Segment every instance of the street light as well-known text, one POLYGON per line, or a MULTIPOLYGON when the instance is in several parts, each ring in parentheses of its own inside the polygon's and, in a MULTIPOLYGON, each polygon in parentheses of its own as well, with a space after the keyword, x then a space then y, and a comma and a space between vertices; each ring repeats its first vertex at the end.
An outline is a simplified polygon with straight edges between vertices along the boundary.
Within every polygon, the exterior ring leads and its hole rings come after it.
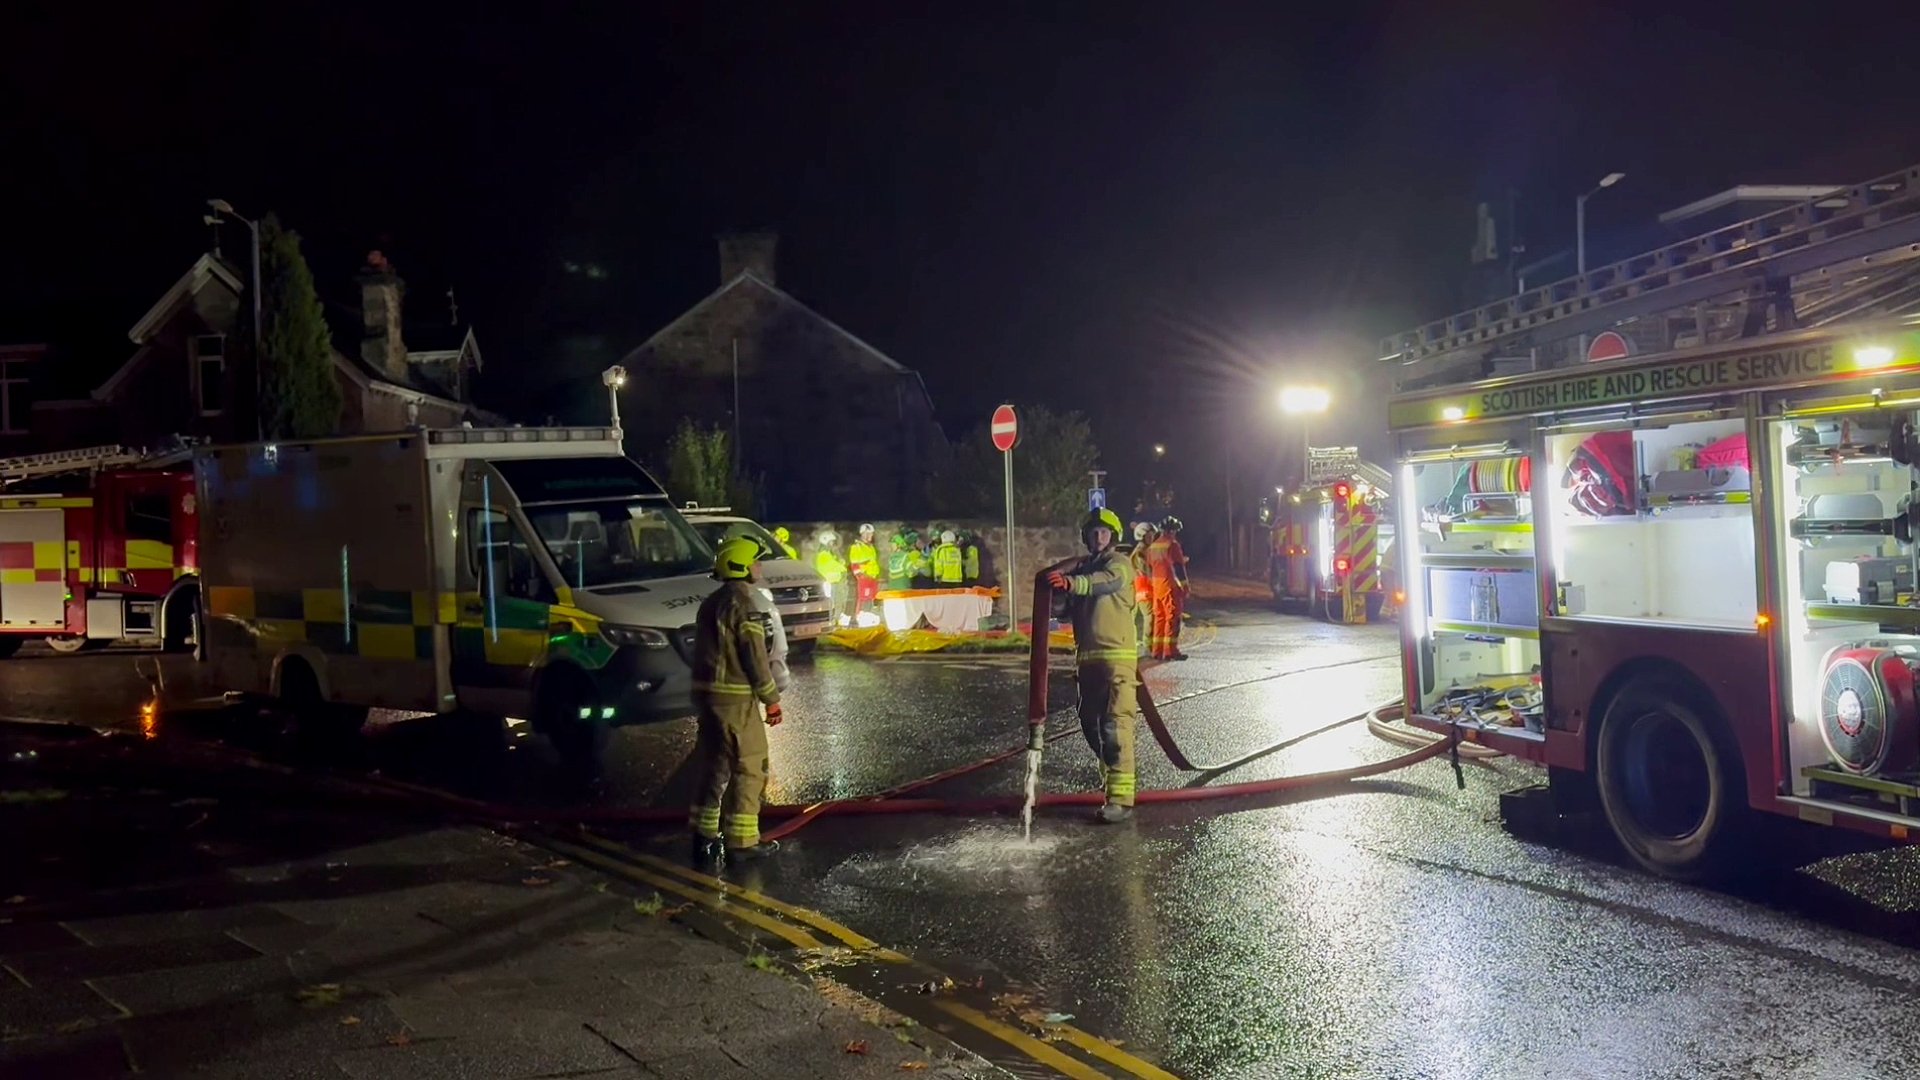
POLYGON ((1586 236, 1585 221, 1587 200, 1604 189, 1614 186, 1626 177, 1623 172, 1613 172, 1604 176, 1593 189, 1577 197, 1576 202, 1576 252, 1577 274, 1584 275, 1586 271, 1586 236))
MULTIPOLYGON (((256 439, 264 439, 264 410, 261 404, 263 355, 262 348, 263 335, 261 309, 262 280, 261 273, 261 244, 258 221, 238 215, 230 202, 222 198, 207 199, 207 205, 218 215, 229 217, 246 225, 251 235, 251 301, 253 348, 254 413, 256 421, 256 439)), ((217 223, 217 217, 208 214, 204 219, 210 224, 217 223)))
POLYGON ((1330 407, 1330 393, 1326 389, 1317 387, 1285 387, 1279 393, 1279 404, 1284 413, 1300 417, 1303 450, 1302 465, 1303 484, 1310 481, 1310 462, 1309 417, 1315 414, 1324 414, 1330 407))
POLYGON ((1166 452, 1166 445, 1157 443, 1152 446, 1153 456, 1157 459, 1165 457, 1166 452))
POLYGON ((615 441, 622 441, 623 435, 618 404, 618 391, 627 383, 627 372, 623 366, 616 364, 604 370, 600 379, 609 392, 611 415, 611 431, 615 441))

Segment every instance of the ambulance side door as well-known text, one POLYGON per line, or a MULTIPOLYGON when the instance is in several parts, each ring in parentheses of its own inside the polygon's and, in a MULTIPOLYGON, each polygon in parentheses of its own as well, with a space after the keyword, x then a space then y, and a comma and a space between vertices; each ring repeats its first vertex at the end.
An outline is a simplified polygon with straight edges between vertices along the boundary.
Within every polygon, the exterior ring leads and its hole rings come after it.
POLYGON ((558 596, 537 559, 529 532, 500 505, 467 504, 461 507, 460 582, 452 641, 452 680, 462 707, 522 717, 530 715, 532 683, 548 657, 550 611, 558 596))

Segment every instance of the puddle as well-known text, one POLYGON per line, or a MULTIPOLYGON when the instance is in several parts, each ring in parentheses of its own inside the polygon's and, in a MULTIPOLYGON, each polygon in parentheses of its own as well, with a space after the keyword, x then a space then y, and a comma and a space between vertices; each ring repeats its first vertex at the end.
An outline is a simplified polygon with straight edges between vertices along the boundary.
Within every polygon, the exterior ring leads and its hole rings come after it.
POLYGON ((1022 826, 1009 822, 974 825, 952 835, 909 846, 893 853, 859 855, 841 865, 832 875, 855 887, 876 891, 963 890, 988 885, 996 894, 1031 894, 1045 891, 1060 872, 1063 859, 1070 861, 1076 856, 1073 831, 1042 818, 1042 831, 1026 840, 1022 826))

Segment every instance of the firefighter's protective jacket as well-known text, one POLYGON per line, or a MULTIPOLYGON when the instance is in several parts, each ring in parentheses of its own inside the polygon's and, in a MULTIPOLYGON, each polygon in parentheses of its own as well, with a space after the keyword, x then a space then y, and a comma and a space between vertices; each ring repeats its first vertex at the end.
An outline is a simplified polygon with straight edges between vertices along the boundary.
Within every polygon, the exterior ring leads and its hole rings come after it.
POLYGON ((1134 570, 1126 555, 1111 547, 1104 552, 1089 556, 1063 573, 1069 580, 1068 611, 1072 622, 1078 659, 1134 662, 1137 656, 1135 619, 1134 570))
POLYGON ((779 695, 767 654, 765 622, 755 613, 750 584, 740 581, 728 581, 703 601, 697 612, 692 670, 694 691, 718 698, 756 698, 765 705, 777 704, 779 695))

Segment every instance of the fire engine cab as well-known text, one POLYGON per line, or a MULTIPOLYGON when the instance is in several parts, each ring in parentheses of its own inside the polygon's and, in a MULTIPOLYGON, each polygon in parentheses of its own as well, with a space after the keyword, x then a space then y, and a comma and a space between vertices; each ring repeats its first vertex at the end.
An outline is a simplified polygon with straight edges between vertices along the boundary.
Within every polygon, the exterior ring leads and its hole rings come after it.
POLYGON ((1307 481, 1298 491, 1277 493, 1267 523, 1270 529, 1269 587, 1280 609, 1296 609, 1333 622, 1358 623, 1377 621, 1390 608, 1388 575, 1396 530, 1389 507, 1393 478, 1384 468, 1362 460, 1354 447, 1310 448, 1307 481))
POLYGON ((42 638, 56 652, 68 653, 125 640, 182 648, 194 641, 198 597, 197 524, 193 477, 185 451, 150 454, 108 446, 0 460, 0 658, 10 657, 29 641, 42 638))

